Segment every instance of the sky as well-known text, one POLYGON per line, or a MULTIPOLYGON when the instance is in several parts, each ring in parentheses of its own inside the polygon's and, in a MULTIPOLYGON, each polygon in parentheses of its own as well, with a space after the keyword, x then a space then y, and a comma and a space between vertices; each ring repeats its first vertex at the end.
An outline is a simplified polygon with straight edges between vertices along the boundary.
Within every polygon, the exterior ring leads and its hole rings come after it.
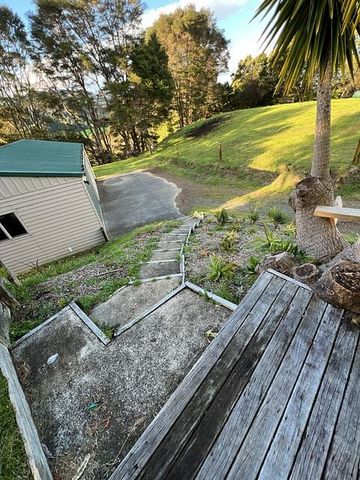
MULTIPOLYGON (((176 1, 162 0, 147 0, 146 7, 143 18, 143 23, 144 27, 150 26, 157 18, 162 13, 169 13, 174 11, 178 6, 182 7, 190 3, 194 4, 198 8, 205 7, 210 8, 214 13, 217 20, 217 24, 224 32, 225 36, 230 42, 229 49, 230 53, 229 70, 227 73, 221 76, 220 80, 225 81, 230 79, 230 74, 235 72, 238 62, 248 54, 255 55, 262 51, 261 41, 259 41, 261 33, 265 26, 265 22, 261 22, 257 19, 251 22, 251 20, 261 0, 180 0, 176 1)), ((33 9, 33 4, 32 0, 0 0, 0 3, 7 5, 20 15, 25 18, 27 12, 33 9)))

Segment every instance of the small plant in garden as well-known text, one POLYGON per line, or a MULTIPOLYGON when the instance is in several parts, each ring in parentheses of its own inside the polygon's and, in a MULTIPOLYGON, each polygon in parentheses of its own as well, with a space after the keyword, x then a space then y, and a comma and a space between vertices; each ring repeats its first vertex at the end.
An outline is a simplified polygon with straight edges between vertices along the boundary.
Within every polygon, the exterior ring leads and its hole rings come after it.
POLYGON ((270 208, 268 211, 268 216, 272 222, 273 222, 275 227, 277 227, 281 224, 285 224, 287 223, 289 219, 287 214, 282 210, 275 206, 275 207, 270 208))
POLYGON ((222 250, 223 250, 230 253, 234 253, 236 250, 237 244, 239 240, 239 237, 237 232, 233 230, 230 231, 226 233, 226 234, 221 241, 220 245, 222 250))
POLYGON ((270 253, 274 254, 284 252, 286 251, 295 255, 300 255, 301 253, 296 243, 291 240, 285 240, 276 238, 273 233, 267 225, 264 225, 264 229, 266 238, 266 242, 265 244, 268 249, 270 253))
POLYGON ((236 266, 233 262, 228 262, 221 257, 214 255, 210 255, 210 265, 209 267, 210 271, 208 276, 209 280, 216 281, 223 277, 229 279, 233 277, 235 272, 236 266))
POLYGON ((226 209, 223 209, 215 213, 215 216, 218 224, 222 226, 226 224, 229 220, 229 215, 226 209))
POLYGON ((253 256, 251 256, 248 261, 247 270, 248 272, 252 273, 256 273, 256 269, 260 262, 260 261, 257 257, 253 256))
POLYGON ((248 220, 249 219, 252 224, 254 224, 259 220, 260 216, 260 215, 257 209, 253 208, 247 215, 248 220))

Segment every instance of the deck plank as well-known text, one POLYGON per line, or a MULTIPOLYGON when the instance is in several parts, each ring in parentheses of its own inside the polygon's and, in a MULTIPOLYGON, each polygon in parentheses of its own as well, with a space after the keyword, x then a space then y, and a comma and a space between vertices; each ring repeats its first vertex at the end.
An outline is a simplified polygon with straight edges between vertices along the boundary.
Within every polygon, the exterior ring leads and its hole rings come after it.
POLYGON ((189 402, 199 386, 204 380, 213 366, 221 356, 224 350, 247 317, 249 311, 256 305, 260 305, 262 296, 267 289, 274 285, 278 285, 278 279, 265 271, 244 298, 242 302, 221 330, 216 338, 208 347, 181 384, 181 393, 177 389, 125 458, 108 480, 134 479, 144 467, 181 413, 189 402))
POLYGON ((332 355, 318 394, 309 422, 304 433, 300 448, 294 462, 292 469, 290 479, 295 480, 309 478, 316 479, 321 477, 325 464, 339 412, 342 404, 345 390, 359 339, 359 332, 354 331, 344 322, 340 328, 332 355))
MULTIPOLYGON (((307 360, 299 377, 280 424, 267 455, 259 476, 261 480, 285 479, 289 477, 294 461, 297 452, 318 391, 324 384, 326 394, 336 392, 330 387, 337 387, 340 392, 338 396, 341 402, 345 386, 343 381, 345 376, 345 384, 352 362, 355 347, 357 343, 357 337, 352 334, 345 325, 340 325, 339 331, 336 337, 333 351, 325 349, 311 359, 307 360), (326 368, 330 377, 322 378, 326 368), (335 378, 331 375, 335 372, 339 374, 335 378), (327 358, 329 358, 329 368, 327 368, 327 358), (333 355, 328 357, 328 351, 333 355), (342 356, 340 361, 338 354, 342 356)), ((340 406, 333 395, 330 399, 322 396, 321 403, 317 405, 320 410, 320 423, 331 409, 335 409, 335 415, 337 415, 336 403, 340 406)), ((324 453, 324 432, 319 428, 320 424, 312 425, 311 434, 316 436, 319 457, 323 451, 326 459, 327 449, 324 453)), ((332 318, 342 318, 342 312, 334 309, 332 318)), ((321 478, 305 475, 292 478, 321 478)), ((306 462, 306 468, 311 469, 311 463, 307 457, 306 462)), ((328 342, 325 337, 325 347, 328 342)), ((305 451, 301 445, 301 452, 305 451)))
POLYGON ((360 476, 360 404, 359 383, 360 361, 360 349, 358 346, 345 394, 343 405, 339 415, 327 461, 322 478, 329 480, 358 480, 360 476))
MULTIPOLYGON (((253 480, 257 478, 263 461, 278 426, 281 420, 293 390, 296 386, 298 377, 303 369, 315 382, 323 372, 322 365, 327 363, 341 320, 341 312, 334 318, 332 307, 328 306, 313 342, 310 342, 304 338, 297 342, 297 348, 289 350, 289 354, 284 360, 272 384, 262 405, 259 410, 228 474, 228 479, 242 479, 253 480)), ((276 479, 284 478, 279 471, 276 479)), ((307 375, 302 375, 304 381, 307 375)))
MULTIPOLYGON (((282 355, 284 337, 283 332, 287 330, 282 325, 286 322, 290 324, 289 329, 293 333, 301 319, 302 313, 306 308, 311 296, 310 292, 288 283, 287 288, 283 290, 269 311, 261 327, 248 346, 245 352, 239 359, 235 367, 214 400, 210 407, 203 412, 203 416, 180 456, 176 460, 167 479, 172 480, 194 478, 197 471, 207 456, 215 440, 223 428, 233 408, 249 382, 262 358, 266 354, 268 363, 270 351, 275 356, 282 355)), ((289 333, 286 340, 291 342, 291 334, 289 333)))
MULTIPOLYGON (((297 330, 294 320, 289 315, 289 321, 282 323, 283 328, 270 344, 242 395, 232 412, 227 422, 196 477, 197 480, 206 480, 210 478, 217 480, 225 478, 248 431, 260 407, 264 400, 270 386, 281 365, 285 363, 293 351, 298 352, 299 362, 308 350, 304 346, 313 339, 315 335, 326 308, 326 303, 316 298, 312 297, 304 315, 302 311, 297 312, 304 316, 299 318, 300 324, 297 330)), ((288 312, 293 314, 294 310, 288 312)))
POLYGON ((160 478, 165 471, 167 479, 190 478, 196 472, 211 445, 212 436, 221 430, 232 407, 248 382, 267 345, 286 313, 299 287, 286 283, 276 297, 269 295, 270 302, 267 307, 264 300, 261 305, 262 309, 254 309, 222 355, 221 362, 217 363, 186 409, 146 468, 146 478, 160 478))
MULTIPOLYGON (((272 283, 265 291, 262 297, 262 301, 256 308, 252 309, 232 340, 224 351, 220 360, 216 363, 204 382, 196 392, 192 400, 182 414, 178 422, 176 422, 147 465, 142 474, 142 478, 155 479, 167 475, 170 468, 191 434, 200 422, 204 414, 217 396, 219 391, 246 350, 251 348, 252 352, 248 356, 242 369, 243 377, 233 392, 229 392, 229 397, 225 401, 230 403, 237 390, 245 386, 250 376, 258 355, 260 354, 259 349, 264 348, 272 331, 271 327, 272 322, 266 321, 272 317, 274 324, 280 320, 296 292, 297 286, 290 286, 279 279, 272 283), (257 342, 256 335, 258 331, 261 340, 257 342)), ((213 422, 221 422, 221 418, 214 418, 213 422)))

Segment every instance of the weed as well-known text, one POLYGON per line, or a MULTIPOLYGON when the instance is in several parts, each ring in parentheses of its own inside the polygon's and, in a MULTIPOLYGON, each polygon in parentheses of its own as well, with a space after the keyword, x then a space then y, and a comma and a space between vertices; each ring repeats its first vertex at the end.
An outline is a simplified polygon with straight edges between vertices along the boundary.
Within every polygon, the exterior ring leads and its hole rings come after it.
POLYGON ((222 283, 214 292, 218 296, 235 304, 238 304, 239 300, 239 298, 232 290, 230 285, 226 283, 222 283))
POLYGON ((255 257, 256 256, 251 256, 248 261, 247 270, 250 273, 255 274, 256 272, 256 270, 260 262, 259 258, 255 257))
POLYGON ((247 218, 249 219, 252 224, 254 224, 259 220, 260 216, 260 215, 257 209, 253 209, 247 214, 247 218))
POLYGON ((223 208, 223 209, 215 213, 215 216, 218 224, 222 226, 224 226, 229 220, 229 215, 226 209, 223 208))
POLYGON ((232 253, 236 252, 237 246, 239 239, 238 233, 236 231, 232 230, 226 233, 226 234, 221 241, 220 246, 223 251, 227 252, 232 253))
POLYGON ((298 247, 296 243, 291 240, 277 239, 274 234, 267 225, 264 225, 264 229, 266 238, 266 242, 265 245, 268 249, 270 253, 275 254, 283 252, 288 252, 301 257, 302 253, 298 247))
POLYGON ((234 275, 236 267, 235 263, 228 262, 222 258, 217 256, 213 254, 210 257, 210 270, 208 278, 213 281, 217 281, 221 278, 231 279, 234 275))
POLYGON ((275 206, 268 210, 268 216, 273 223, 276 229, 280 224, 285 224, 289 221, 289 217, 288 216, 284 211, 279 208, 275 206))

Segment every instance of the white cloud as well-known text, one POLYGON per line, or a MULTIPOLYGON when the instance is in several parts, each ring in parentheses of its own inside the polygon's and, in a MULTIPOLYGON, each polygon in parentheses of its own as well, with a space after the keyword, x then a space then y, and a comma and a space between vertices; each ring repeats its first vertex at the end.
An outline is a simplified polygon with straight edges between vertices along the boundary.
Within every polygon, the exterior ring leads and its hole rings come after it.
POLYGON ((199 9, 205 7, 213 11, 218 20, 225 18, 237 10, 241 6, 250 0, 179 0, 179 1, 168 4, 162 7, 146 10, 143 15, 143 19, 142 24, 144 28, 151 26, 161 14, 166 14, 173 13, 177 8, 192 4, 199 9))

